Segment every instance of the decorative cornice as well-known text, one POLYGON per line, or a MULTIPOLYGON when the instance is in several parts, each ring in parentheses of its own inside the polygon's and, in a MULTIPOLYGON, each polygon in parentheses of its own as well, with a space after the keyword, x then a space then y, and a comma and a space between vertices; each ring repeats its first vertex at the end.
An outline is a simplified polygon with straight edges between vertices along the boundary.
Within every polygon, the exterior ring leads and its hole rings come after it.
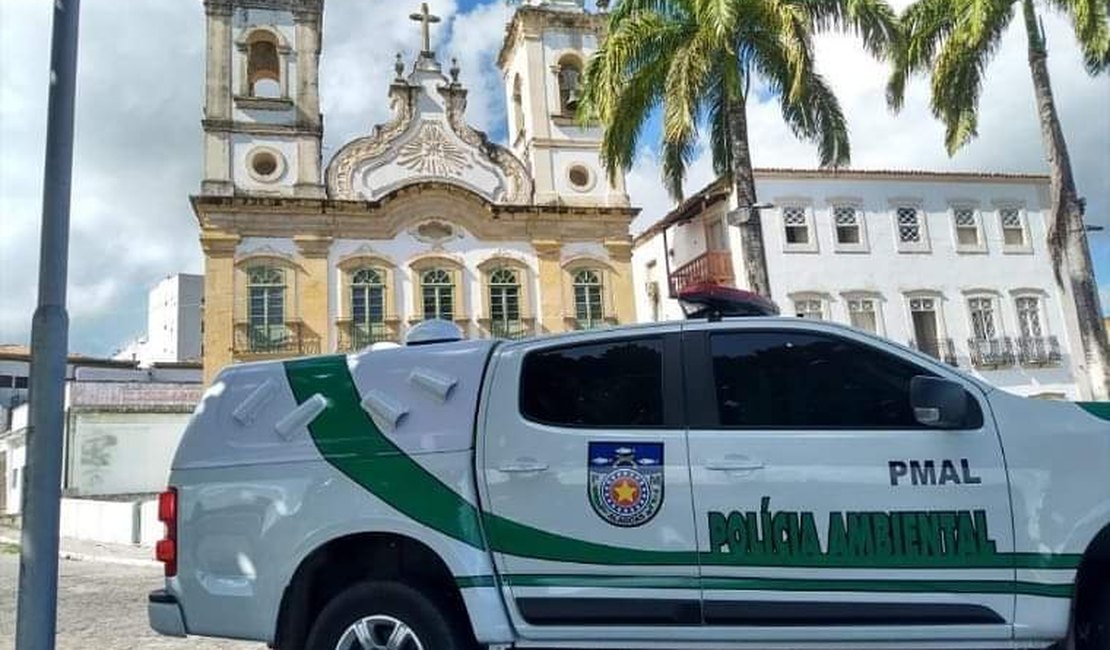
POLYGON ((254 123, 230 120, 204 119, 201 126, 208 132, 218 132, 239 133, 261 135, 309 136, 322 137, 322 125, 314 125, 302 123, 292 125, 278 124, 254 123))
POLYGON ((594 31, 600 37, 604 34, 607 19, 607 15, 576 11, 554 10, 537 7, 521 6, 516 11, 506 29, 506 34, 497 58, 497 63, 500 69, 504 70, 508 62, 508 56, 518 41, 528 37, 537 37, 546 28, 559 28, 594 31))
POLYGON ((293 237, 294 243, 303 257, 317 258, 327 256, 333 242, 333 238, 328 236, 308 235, 298 235, 293 237))
POLYGON ((372 134, 351 141, 345 145, 334 155, 327 168, 325 176, 329 196, 335 199, 346 200, 353 200, 361 198, 354 195, 351 183, 354 166, 360 161, 380 155, 387 150, 391 143, 403 134, 414 116, 415 98, 421 88, 417 86, 411 86, 401 80, 390 87, 390 96, 393 102, 394 114, 391 120, 384 124, 375 126, 372 134))
POLYGON ((466 90, 456 86, 440 89, 446 100, 448 122, 454 132, 465 142, 476 148, 493 162, 506 176, 511 183, 501 201, 512 204, 522 204, 531 202, 533 195, 533 182, 524 164, 509 150, 489 140, 487 134, 472 127, 465 122, 466 90))
POLYGON ((208 230, 201 230, 200 243, 205 254, 210 257, 233 256, 241 239, 237 234, 208 230))

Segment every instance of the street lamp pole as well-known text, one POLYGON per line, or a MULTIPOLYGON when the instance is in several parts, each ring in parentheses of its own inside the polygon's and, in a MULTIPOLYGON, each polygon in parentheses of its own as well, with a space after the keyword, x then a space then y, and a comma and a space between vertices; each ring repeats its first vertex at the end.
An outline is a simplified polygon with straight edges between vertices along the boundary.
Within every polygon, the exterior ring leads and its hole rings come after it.
POLYGON ((68 316, 66 310, 66 293, 79 13, 80 0, 55 0, 53 16, 39 270, 38 303, 32 322, 29 421, 26 437, 27 452, 22 505, 22 532, 16 634, 16 650, 52 650, 55 645, 57 600, 58 544, 61 484, 65 378, 68 344, 68 316))

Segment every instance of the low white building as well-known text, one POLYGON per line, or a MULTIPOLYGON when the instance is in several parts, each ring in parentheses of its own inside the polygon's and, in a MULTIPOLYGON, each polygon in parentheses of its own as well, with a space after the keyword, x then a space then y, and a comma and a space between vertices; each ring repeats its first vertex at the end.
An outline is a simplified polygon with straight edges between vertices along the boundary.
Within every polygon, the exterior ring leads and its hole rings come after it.
MULTIPOLYGON (((1050 398, 1083 399, 1089 392, 1073 315, 1055 281, 1046 242, 1049 178, 1035 175, 876 171, 836 171, 768 169, 755 172, 758 199, 771 205, 760 210, 772 297, 785 314, 847 323, 918 348, 1014 393, 1050 398)), ((745 288, 739 229, 730 226, 740 215, 729 183, 720 179, 703 189, 635 238, 633 258, 638 316, 644 321, 682 318, 682 312, 674 296, 684 287, 700 281, 745 288)))
POLYGON ((164 278, 150 290, 148 297, 146 333, 128 344, 114 355, 114 359, 136 361, 144 368, 158 362, 179 362, 198 361, 201 357, 201 322, 203 291, 203 275, 177 273, 164 278))
MULTIPOLYGON (((99 366, 93 364, 77 367, 67 379, 65 395, 64 469, 62 486, 66 497, 117 497, 155 493, 164 488, 172 458, 185 426, 203 391, 200 364, 156 364, 149 368, 121 367, 121 362, 109 362, 99 366)), ((24 403, 12 410, 10 431, 0 433, 0 470, 3 474, 4 488, 0 495, 0 514, 18 514, 21 506, 21 490, 26 458, 26 434, 28 422, 28 404, 24 403)))

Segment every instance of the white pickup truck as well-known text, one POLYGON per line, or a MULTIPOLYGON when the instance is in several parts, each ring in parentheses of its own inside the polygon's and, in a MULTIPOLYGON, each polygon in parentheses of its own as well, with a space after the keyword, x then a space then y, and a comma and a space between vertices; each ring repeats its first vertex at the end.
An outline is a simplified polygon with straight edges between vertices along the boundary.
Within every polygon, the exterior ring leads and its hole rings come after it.
POLYGON ((458 650, 520 648, 980 648, 1059 647, 1106 650, 1110 643, 1110 404, 1036 401, 1009 395, 917 352, 846 327, 800 319, 744 318, 666 323, 515 341, 455 341, 229 367, 221 372, 200 403, 177 452, 160 510, 168 532, 156 551, 166 568, 165 588, 149 595, 149 624, 163 634, 254 639, 284 650, 458 650))

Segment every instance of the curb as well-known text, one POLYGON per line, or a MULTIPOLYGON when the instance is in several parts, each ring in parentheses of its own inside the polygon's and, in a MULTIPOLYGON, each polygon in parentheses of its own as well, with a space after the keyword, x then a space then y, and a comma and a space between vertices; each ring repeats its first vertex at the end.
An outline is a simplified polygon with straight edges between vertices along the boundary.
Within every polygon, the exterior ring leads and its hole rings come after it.
MULTIPOLYGON (((159 562, 152 560, 133 558, 126 558, 103 555, 98 555, 62 550, 60 549, 58 555, 60 559, 75 561, 91 562, 149 568, 157 568, 162 566, 159 562)), ((0 543, 9 544, 19 546, 22 540, 5 536, 0 536, 0 543)))

